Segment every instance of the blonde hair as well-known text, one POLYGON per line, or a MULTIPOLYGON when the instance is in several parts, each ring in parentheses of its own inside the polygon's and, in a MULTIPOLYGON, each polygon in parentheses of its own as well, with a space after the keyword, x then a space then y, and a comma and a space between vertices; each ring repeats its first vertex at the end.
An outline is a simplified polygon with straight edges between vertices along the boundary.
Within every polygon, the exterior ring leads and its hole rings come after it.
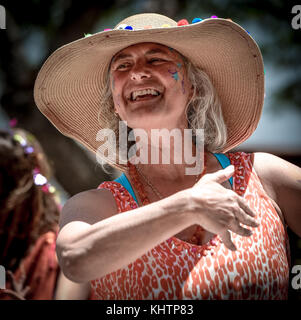
MULTIPOLYGON (((207 74, 199 68, 193 65, 191 61, 179 53, 183 60, 186 70, 186 75, 191 83, 193 88, 193 94, 186 107, 186 115, 189 128, 192 128, 194 138, 195 136, 195 129, 204 129, 204 133, 205 149, 213 153, 221 151, 225 145, 227 140, 227 129, 223 117, 221 104, 216 91, 207 74)), ((114 112, 114 106, 112 94, 110 87, 110 75, 108 71, 106 84, 102 95, 100 109, 98 115, 98 120, 101 128, 109 128, 115 133, 116 139, 116 150, 119 150, 119 121, 121 120, 114 112), (103 114, 107 116, 100 116, 103 114)), ((128 141, 128 150, 136 142, 128 141)), ((116 152, 117 162, 119 159, 118 151, 116 152)), ((132 130, 128 127, 128 133, 132 130)))

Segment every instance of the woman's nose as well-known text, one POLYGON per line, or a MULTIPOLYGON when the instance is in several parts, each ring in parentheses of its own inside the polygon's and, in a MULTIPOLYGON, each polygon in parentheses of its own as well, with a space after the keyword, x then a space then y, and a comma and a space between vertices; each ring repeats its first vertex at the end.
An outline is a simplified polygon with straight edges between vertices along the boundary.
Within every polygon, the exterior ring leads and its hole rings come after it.
POLYGON ((144 65, 140 64, 141 65, 136 65, 136 66, 132 68, 130 78, 131 76, 131 80, 138 81, 139 81, 145 78, 146 79, 151 77, 150 73, 144 65))

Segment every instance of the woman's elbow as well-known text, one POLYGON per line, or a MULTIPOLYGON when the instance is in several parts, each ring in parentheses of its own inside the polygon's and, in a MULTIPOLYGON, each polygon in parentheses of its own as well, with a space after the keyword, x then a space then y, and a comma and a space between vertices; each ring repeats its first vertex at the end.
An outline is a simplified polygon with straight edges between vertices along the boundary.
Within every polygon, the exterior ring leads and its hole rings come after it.
POLYGON ((69 246, 65 243, 61 243, 61 241, 57 241, 56 247, 56 251, 59 265, 64 275, 70 280, 77 283, 87 282, 90 279, 87 279, 87 275, 84 270, 84 264, 85 258, 84 260, 85 251, 84 249, 76 248, 69 246))

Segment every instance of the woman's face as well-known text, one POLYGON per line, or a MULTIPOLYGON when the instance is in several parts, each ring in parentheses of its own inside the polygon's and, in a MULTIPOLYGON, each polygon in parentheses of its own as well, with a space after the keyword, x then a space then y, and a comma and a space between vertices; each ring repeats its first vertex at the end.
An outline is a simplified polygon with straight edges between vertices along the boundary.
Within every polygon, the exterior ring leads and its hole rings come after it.
POLYGON ((183 60, 179 54, 173 49, 160 44, 150 43, 143 43, 130 46, 116 54, 112 60, 110 72, 110 83, 115 109, 122 120, 127 121, 128 126, 132 128, 141 128, 145 129, 158 128, 167 128, 167 129, 188 127, 185 113, 185 109, 192 92, 191 85, 187 78, 183 60))

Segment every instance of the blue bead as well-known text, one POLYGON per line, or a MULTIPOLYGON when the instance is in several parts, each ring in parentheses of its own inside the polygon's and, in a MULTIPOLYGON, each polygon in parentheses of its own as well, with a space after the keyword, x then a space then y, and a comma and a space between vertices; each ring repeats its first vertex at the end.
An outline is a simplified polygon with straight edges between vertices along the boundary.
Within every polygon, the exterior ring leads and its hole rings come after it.
POLYGON ((123 29, 128 30, 133 30, 132 26, 128 26, 130 25, 127 26, 123 29))
POLYGON ((202 21, 202 19, 200 18, 195 18, 192 20, 192 24, 202 21))

